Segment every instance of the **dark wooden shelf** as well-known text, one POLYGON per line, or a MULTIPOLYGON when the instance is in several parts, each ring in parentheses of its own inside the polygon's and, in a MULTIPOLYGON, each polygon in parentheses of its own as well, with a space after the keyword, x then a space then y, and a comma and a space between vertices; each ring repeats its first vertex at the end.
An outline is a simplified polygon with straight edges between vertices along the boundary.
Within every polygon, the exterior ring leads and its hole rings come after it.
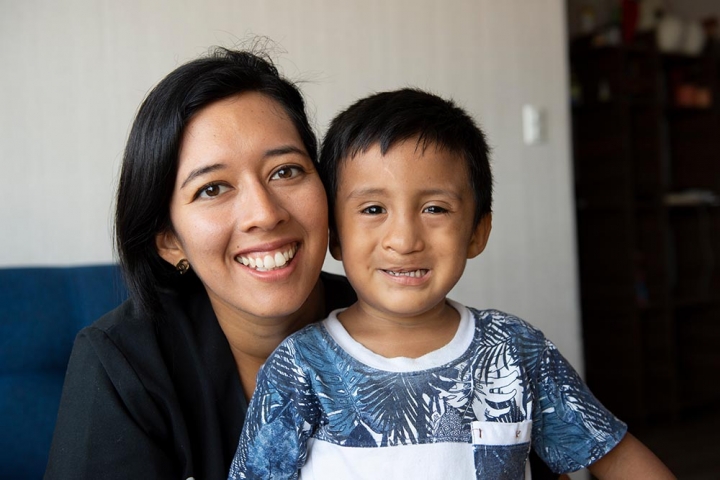
POLYGON ((691 116, 716 115, 717 113, 714 107, 715 106, 707 107, 679 106, 675 105, 668 105, 664 107, 664 108, 667 115, 672 116, 691 116))
MULTIPOLYGON (((720 383, 706 381, 720 366, 720 234, 720 204, 715 196, 689 195, 688 190, 718 194, 720 186, 720 57, 714 50, 697 57, 661 54, 655 46, 654 35, 648 34, 636 44, 594 47, 590 36, 572 43, 570 52, 573 92, 572 118, 580 282, 587 379, 592 390, 605 405, 626 421, 641 423, 651 416, 673 418, 697 402, 720 401, 720 383), (707 108, 677 106, 676 101, 686 102, 687 85, 709 89, 711 100, 707 108), (697 397, 687 403, 687 391, 697 397)), ((704 97, 693 97, 698 106, 704 97)))
POLYGON ((677 309, 700 307, 715 307, 720 306, 720 296, 690 296, 686 297, 675 298, 672 303, 672 308, 677 309))

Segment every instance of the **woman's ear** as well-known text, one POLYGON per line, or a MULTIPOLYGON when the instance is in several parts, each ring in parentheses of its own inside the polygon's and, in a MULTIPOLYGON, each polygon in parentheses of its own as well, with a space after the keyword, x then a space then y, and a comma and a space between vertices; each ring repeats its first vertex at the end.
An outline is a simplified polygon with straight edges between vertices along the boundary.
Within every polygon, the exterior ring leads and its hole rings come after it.
POLYGON ((161 258, 162 258, 173 266, 176 266, 180 260, 186 258, 184 251, 175 233, 170 228, 157 234, 155 238, 157 251, 161 258))
POLYGON ((467 254, 467 258, 471 259, 479 255, 486 247, 490 232, 492 228, 492 214, 487 212, 480 220, 474 230, 468 246, 467 254))
POLYGON ((337 233, 334 229, 330 229, 329 242, 329 250, 332 256, 335 260, 342 261, 342 256, 341 247, 337 233))

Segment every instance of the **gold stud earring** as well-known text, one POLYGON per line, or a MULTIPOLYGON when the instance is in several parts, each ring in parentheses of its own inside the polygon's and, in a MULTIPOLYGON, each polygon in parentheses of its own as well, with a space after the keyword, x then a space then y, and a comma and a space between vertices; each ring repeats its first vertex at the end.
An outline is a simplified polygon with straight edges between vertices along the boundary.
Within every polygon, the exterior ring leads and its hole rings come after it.
POLYGON ((188 260, 183 258, 177 263, 175 267, 177 271, 178 271, 180 275, 184 275, 190 269, 190 265, 188 261, 188 260))

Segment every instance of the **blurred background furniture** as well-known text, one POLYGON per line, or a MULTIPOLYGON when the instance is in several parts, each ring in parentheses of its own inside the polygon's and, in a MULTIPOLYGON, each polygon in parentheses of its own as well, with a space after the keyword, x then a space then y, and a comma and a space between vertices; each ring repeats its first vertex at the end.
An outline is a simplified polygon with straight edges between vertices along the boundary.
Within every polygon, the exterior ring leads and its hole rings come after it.
POLYGON ((2 478, 29 479, 41 479, 46 465, 66 368, 73 342, 78 331, 121 303, 127 296, 118 267, 114 265, 95 266, 4 268, 0 269, 0 460, 2 478))
POLYGON ((575 93, 572 113, 582 310, 587 382, 612 411, 636 426, 720 404, 720 384, 714 380, 720 367, 720 234, 720 53, 714 44, 698 55, 662 53, 657 47, 653 34, 637 36, 632 43, 594 46, 587 37, 575 40, 571 47, 571 64, 575 93))

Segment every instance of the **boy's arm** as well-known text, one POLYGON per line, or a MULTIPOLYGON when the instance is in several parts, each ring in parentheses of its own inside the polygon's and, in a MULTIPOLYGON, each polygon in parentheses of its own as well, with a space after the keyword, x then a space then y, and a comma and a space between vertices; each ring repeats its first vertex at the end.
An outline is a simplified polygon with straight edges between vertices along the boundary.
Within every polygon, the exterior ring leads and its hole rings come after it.
POLYGON ((538 425, 538 434, 532 438, 537 441, 536 450, 547 464, 556 471, 570 471, 586 466, 594 476, 600 479, 634 480, 651 479, 665 480, 676 478, 655 455, 633 436, 627 432, 625 425, 613 416, 592 394, 577 373, 551 342, 543 338, 546 348, 539 358, 535 383, 539 408, 532 409, 540 413, 534 424, 533 429, 538 425), (596 434, 603 431, 603 435, 596 434), (588 441, 588 434, 592 441, 588 441))
POLYGON ((619 443, 607 454, 588 467, 591 473, 600 480, 606 479, 621 480, 625 479, 632 480, 650 479, 655 480, 675 479, 676 478, 664 464, 642 443, 628 432, 619 443))

